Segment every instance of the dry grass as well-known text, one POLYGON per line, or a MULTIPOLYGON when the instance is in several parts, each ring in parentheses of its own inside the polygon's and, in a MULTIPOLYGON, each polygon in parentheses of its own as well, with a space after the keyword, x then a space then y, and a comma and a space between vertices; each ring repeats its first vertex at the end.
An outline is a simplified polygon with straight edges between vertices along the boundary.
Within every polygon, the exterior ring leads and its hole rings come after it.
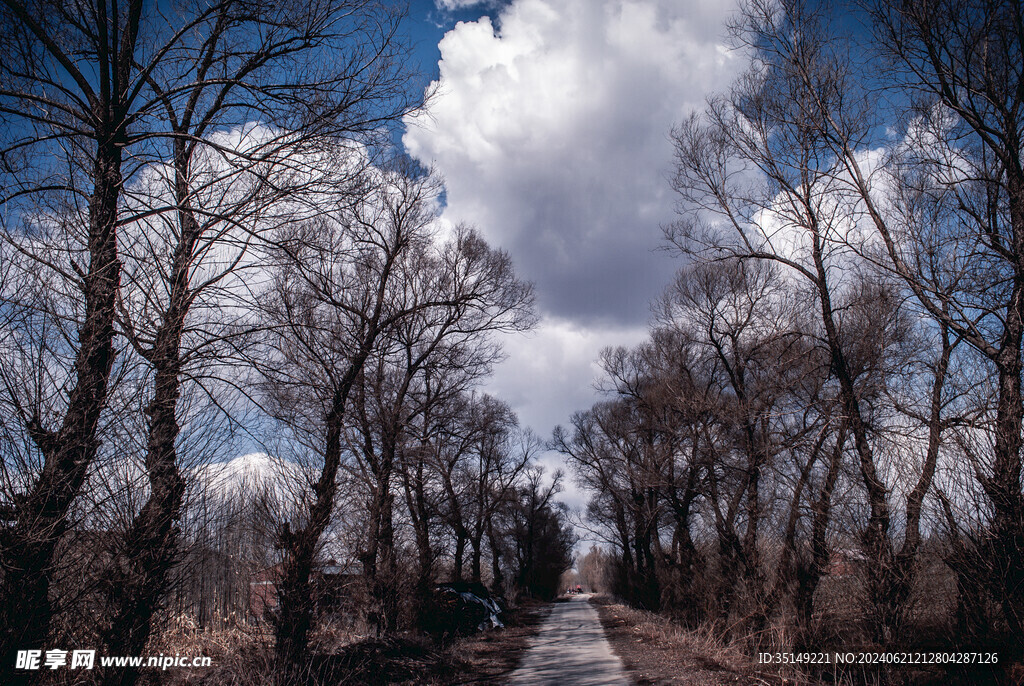
POLYGON ((340 626, 320 626, 311 638, 317 652, 300 674, 282 681, 272 656, 269 630, 242 624, 225 623, 223 630, 203 631, 185 617, 173 618, 152 642, 153 650, 169 655, 210 656, 213 662, 212 669, 171 669, 161 675, 163 684, 174 686, 247 686, 251 685, 388 684, 435 686, 446 684, 499 683, 516 667, 531 638, 550 611, 550 603, 527 603, 505 615, 506 628, 491 630, 460 639, 443 648, 420 636, 406 635, 386 640, 377 640, 340 626))
POLYGON ((784 684, 804 684, 808 682, 799 675, 785 676, 762 670, 745 655, 737 644, 728 644, 709 629, 690 631, 659 615, 629 607, 606 596, 596 596, 590 600, 597 606, 603 626, 612 646, 638 684, 683 684, 691 686, 747 685, 754 686, 780 686, 784 684))
MULTIPOLYGON (((717 686, 727 684, 767 686, 826 684, 840 686, 1024 686, 1024 668, 1012 661, 1011 654, 1000 651, 1001 663, 997 665, 906 665, 902 666, 825 664, 820 666, 760 665, 751 656, 755 644, 766 650, 772 645, 787 653, 789 643, 785 628, 772 624, 760 637, 739 636, 730 643, 712 628, 689 630, 660 615, 635 609, 604 596, 591 599, 598 607, 604 627, 613 647, 639 684, 685 684, 691 686, 717 686)), ((840 632, 834 626, 828 636, 839 636, 840 632)), ((874 653, 880 649, 863 648, 874 653)))
POLYGON ((148 654, 180 655, 185 656, 207 656, 212 658, 214 663, 229 656, 251 649, 260 644, 265 635, 265 630, 228 618, 214 623, 220 629, 201 629, 194 619, 186 615, 176 615, 168 618, 166 622, 152 638, 147 650, 148 654))

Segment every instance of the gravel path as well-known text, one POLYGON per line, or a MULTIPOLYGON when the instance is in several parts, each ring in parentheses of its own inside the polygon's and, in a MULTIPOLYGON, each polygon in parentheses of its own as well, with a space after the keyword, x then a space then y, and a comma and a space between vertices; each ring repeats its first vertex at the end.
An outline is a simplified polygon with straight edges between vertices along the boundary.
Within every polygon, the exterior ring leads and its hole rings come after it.
POLYGON ((569 686, 629 685, 633 683, 627 675, 619 658, 613 654, 600 622, 597 612, 587 601, 589 595, 578 595, 563 603, 557 603, 529 647, 519 667, 511 676, 510 684, 555 684, 569 686))

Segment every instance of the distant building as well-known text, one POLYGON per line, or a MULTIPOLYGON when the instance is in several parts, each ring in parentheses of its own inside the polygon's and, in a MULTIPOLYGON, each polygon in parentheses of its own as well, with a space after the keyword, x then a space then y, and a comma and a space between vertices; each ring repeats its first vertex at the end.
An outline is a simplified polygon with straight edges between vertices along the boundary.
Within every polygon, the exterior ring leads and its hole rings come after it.
POLYGON ((832 551, 830 555, 829 562, 825 572, 828 575, 841 577, 855 574, 868 563, 868 558, 863 551, 855 548, 840 548, 832 551))
MULTIPOLYGON (((318 613, 351 616, 355 615, 365 594, 365 580, 362 574, 357 574, 345 571, 346 567, 330 559, 325 565, 313 571, 311 579, 312 589, 318 613)), ((251 576, 249 584, 249 610, 252 616, 258 618, 263 617, 266 611, 275 609, 278 604, 278 587, 283 574, 283 567, 281 563, 258 571, 251 576)))

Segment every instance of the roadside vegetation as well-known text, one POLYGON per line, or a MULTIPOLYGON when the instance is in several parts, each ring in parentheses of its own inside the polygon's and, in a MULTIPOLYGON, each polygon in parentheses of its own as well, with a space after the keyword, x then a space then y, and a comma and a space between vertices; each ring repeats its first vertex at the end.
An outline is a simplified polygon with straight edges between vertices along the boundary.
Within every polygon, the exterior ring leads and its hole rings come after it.
POLYGON ((1024 103, 1020 5, 1012 2, 875 2, 859 4, 745 1, 730 30, 734 45, 750 64, 738 80, 673 129, 678 220, 665 228, 667 244, 683 259, 677 277, 653 305, 649 340, 633 348, 607 349, 601 356, 603 400, 574 416, 553 438, 583 486, 594 493, 584 521, 612 552, 601 561, 604 588, 632 605, 670 618, 688 631, 711 636, 746 655, 843 651, 971 653, 968 659, 987 664, 801 670, 804 678, 831 683, 1019 683, 1024 673, 1024 499, 1021 452, 1024 253, 1024 171, 1021 161, 1024 103))
POLYGON ((597 606, 603 627, 615 653, 620 657, 630 674, 640 686, 659 684, 687 684, 693 686, 723 686, 728 683, 755 686, 812 683, 801 679, 792 669, 786 677, 779 676, 777 668, 760 666, 745 654, 741 646, 728 644, 712 632, 686 629, 662 615, 635 608, 604 594, 591 597, 590 602, 597 606))
MULTIPOLYGON (((339 684, 385 683, 392 684, 446 684, 499 683, 513 671, 552 607, 549 602, 525 600, 502 616, 506 625, 442 642, 431 641, 427 636, 406 633, 402 636, 380 639, 350 630, 325 628, 313 634, 312 643, 317 657, 310 661, 305 681, 339 684)), ((153 645, 166 654, 201 654, 213 657, 213 665, 210 669, 178 670, 166 676, 166 682, 172 686, 211 685, 239 686, 266 682, 266 675, 275 668, 272 656, 266 649, 266 638, 243 626, 235 626, 218 630, 207 630, 192 625, 159 632, 153 645)))

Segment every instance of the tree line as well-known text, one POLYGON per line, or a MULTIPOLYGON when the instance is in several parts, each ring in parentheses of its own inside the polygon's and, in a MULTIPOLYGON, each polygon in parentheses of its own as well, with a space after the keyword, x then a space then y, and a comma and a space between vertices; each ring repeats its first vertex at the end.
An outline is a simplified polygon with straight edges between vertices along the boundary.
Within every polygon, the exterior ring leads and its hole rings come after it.
MULTIPOLYGON (((82 645, 110 655, 143 655, 173 610, 203 607, 252 615, 247 578, 270 569, 276 601, 253 621, 265 622, 281 679, 298 678, 311 654, 310 635, 320 624, 323 569, 338 559, 354 561, 362 586, 360 615, 379 636, 417 625, 439 580, 486 582, 496 594, 552 593, 573 545, 564 510, 552 500, 562 477, 544 478, 534 460, 539 444, 504 403, 477 390, 502 355, 493 334, 530 329, 535 322, 532 286, 518 277, 507 254, 488 245, 473 227, 439 225, 440 186, 434 175, 393 153, 392 128, 429 99, 408 67, 409 47, 398 6, 361 0, 173 2, 12 2, 0 6, 0 107, 3 241, 0 245, 0 413, 4 416, 0 481, 0 657, 13 682, 44 678, 39 672, 13 672, 16 651, 82 645), (233 488, 212 475, 240 444, 259 445, 275 456, 276 480, 254 479, 233 488)), ((136 683, 140 672, 129 668, 88 675, 107 683, 136 683)))
POLYGON ((845 4, 746 0, 729 29, 734 47, 749 63, 735 82, 671 131, 677 162, 670 182, 678 198, 678 220, 665 228, 667 241, 685 263, 653 308, 650 337, 636 348, 606 350, 601 357, 605 398, 558 430, 555 439, 582 484, 596 493, 587 511, 589 525, 612 545, 612 588, 639 605, 671 614, 691 625, 711 623, 729 635, 750 637, 751 645, 816 649, 826 644, 1002 646, 1017 656, 1024 631, 1024 503, 1021 476, 1021 358, 1024 270, 1022 19, 1020 4, 995 0, 845 4))

